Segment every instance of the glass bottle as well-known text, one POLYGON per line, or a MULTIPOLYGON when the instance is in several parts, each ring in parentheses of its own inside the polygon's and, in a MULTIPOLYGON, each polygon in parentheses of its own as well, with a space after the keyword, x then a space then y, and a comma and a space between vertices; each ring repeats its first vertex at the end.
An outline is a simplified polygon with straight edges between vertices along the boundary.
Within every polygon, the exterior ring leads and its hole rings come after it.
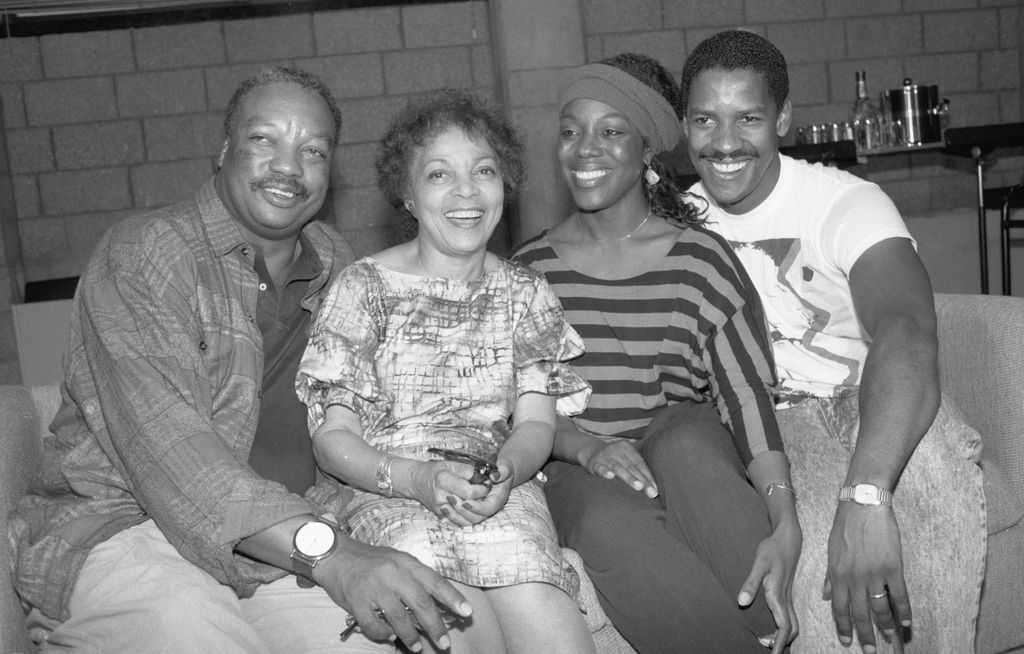
POLYGON ((866 71, 860 70, 855 73, 856 81, 856 98, 850 112, 850 122, 853 128, 854 136, 858 150, 872 150, 881 147, 880 138, 879 121, 880 113, 878 108, 871 100, 867 90, 866 71))

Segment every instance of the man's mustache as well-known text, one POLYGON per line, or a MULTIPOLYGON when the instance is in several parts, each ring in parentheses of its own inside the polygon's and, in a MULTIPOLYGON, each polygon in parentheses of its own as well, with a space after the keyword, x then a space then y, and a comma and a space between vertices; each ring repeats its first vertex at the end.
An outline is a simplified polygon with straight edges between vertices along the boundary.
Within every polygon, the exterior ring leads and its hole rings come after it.
POLYGON ((249 186, 253 192, 263 188, 273 188, 292 193, 298 197, 308 197, 308 191, 304 184, 297 180, 288 177, 277 175, 272 175, 260 179, 251 181, 249 186))

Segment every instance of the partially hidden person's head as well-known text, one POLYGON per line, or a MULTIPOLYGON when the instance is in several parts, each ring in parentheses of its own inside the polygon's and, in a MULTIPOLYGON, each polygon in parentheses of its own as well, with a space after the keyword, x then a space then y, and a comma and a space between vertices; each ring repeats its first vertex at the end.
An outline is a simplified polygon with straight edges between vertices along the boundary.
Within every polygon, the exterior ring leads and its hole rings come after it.
POLYGON ((568 186, 578 207, 585 211, 600 211, 642 191, 656 214, 686 220, 696 213, 694 207, 684 202, 657 155, 675 148, 679 138, 678 87, 672 75, 655 59, 639 53, 622 53, 591 64, 583 65, 570 72, 563 83, 559 96, 560 116, 557 154, 563 178, 568 186))
POLYGON ((773 44, 759 35, 740 30, 731 30, 716 34, 697 45, 685 63, 680 84, 683 125, 689 157, 711 199, 729 213, 747 213, 761 204, 770 194, 778 180, 781 163, 778 154, 779 141, 788 131, 791 119, 788 73, 785 58, 773 44))
POLYGON ((418 238, 437 249, 454 253, 469 253, 483 251, 503 212, 505 202, 515 196, 524 178, 523 145, 515 129, 503 114, 474 94, 454 89, 441 89, 413 102, 396 116, 382 140, 376 163, 379 187, 391 205, 408 211, 419 223, 418 238))
POLYGON ((230 99, 224 119, 224 143, 220 154, 215 184, 219 197, 246 234, 260 244, 293 239, 322 207, 329 188, 331 160, 341 125, 341 114, 331 93, 322 81, 307 72, 285 67, 275 67, 261 71, 241 84, 230 99))

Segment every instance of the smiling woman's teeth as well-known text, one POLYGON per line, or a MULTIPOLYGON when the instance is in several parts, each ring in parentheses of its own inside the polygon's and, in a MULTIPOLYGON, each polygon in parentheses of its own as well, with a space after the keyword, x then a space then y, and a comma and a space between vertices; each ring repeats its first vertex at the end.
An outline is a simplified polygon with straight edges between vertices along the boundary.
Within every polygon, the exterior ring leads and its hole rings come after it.
POLYGON ((451 219, 474 219, 482 216, 483 212, 479 210, 460 210, 456 211, 445 212, 445 217, 451 219))
POLYGON ((716 162, 712 161, 711 164, 716 171, 723 173, 730 173, 739 171, 747 165, 748 161, 734 162, 716 162))
POLYGON ((577 170, 572 172, 578 180, 587 181, 597 179, 607 174, 607 171, 600 170, 598 171, 581 171, 577 170))

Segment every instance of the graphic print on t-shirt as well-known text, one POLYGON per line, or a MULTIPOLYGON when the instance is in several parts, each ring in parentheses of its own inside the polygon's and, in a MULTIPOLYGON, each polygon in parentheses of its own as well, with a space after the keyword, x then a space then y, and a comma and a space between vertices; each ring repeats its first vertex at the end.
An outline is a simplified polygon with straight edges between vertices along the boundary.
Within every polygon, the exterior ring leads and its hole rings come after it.
POLYGON ((831 315, 824 307, 817 306, 808 299, 806 291, 814 284, 814 270, 804 267, 799 238, 776 238, 748 242, 728 241, 730 245, 745 267, 761 294, 782 387, 786 388, 786 380, 798 378, 791 371, 807 369, 806 360, 809 356, 819 361, 828 361, 830 367, 841 366, 849 371, 843 384, 855 384, 859 377, 859 362, 855 359, 844 357, 819 346, 815 342, 829 323, 831 315), (804 365, 796 365, 803 360, 804 365))

